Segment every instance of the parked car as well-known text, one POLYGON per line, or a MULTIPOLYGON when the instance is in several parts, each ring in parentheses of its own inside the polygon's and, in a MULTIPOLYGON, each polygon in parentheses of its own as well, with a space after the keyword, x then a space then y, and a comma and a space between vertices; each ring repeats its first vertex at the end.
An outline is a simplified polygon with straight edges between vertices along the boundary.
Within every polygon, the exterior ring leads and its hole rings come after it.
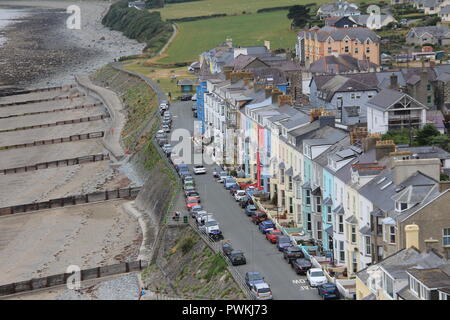
POLYGON ((198 199, 194 197, 188 197, 186 200, 186 207, 189 209, 193 207, 194 206, 199 204, 198 201, 198 199))
POLYGON ((324 299, 339 299, 340 295, 339 291, 336 285, 332 283, 323 283, 325 284, 318 285, 318 294, 324 299))
POLYGON ((190 182, 192 182, 195 186, 195 183, 194 178, 190 175, 186 176, 184 176, 183 179, 183 183, 190 182))
POLYGON ((198 113, 195 109, 195 111, 193 111, 193 116, 194 118, 198 118, 198 113))
POLYGON ((170 133, 171 130, 169 126, 165 125, 162 125, 161 129, 165 131, 163 132, 170 133))
POLYGON ((239 189, 240 191, 240 188, 238 184, 234 184, 236 185, 232 185, 229 189, 230 193, 233 197, 233 199, 235 194, 239 189))
MULTIPOLYGON (((270 231, 267 233, 266 234, 266 239, 270 242, 274 244, 277 243, 277 240, 279 236, 283 236, 284 235, 282 231, 277 229, 270 231)), ((267 218, 267 215, 266 216, 267 218)))
POLYGON ((199 227, 204 225, 206 221, 216 221, 211 213, 205 212, 207 211, 203 211, 196 214, 195 219, 197 226, 199 226, 199 227))
POLYGON ((194 197, 198 199, 198 203, 202 202, 201 201, 199 193, 195 190, 191 190, 193 191, 189 191, 185 193, 185 197, 187 198, 188 197, 194 197))
POLYGON ((285 248, 292 246, 292 244, 290 238, 287 236, 280 236, 277 238, 276 245, 276 246, 279 251, 284 251, 285 248))
POLYGON ((312 287, 316 287, 320 285, 324 284, 328 282, 326 277, 323 272, 322 269, 318 268, 312 268, 308 270, 306 274, 307 280, 310 286, 312 287))
POLYGON ((226 240, 222 241, 222 250, 223 254, 227 256, 234 250, 233 248, 230 240, 226 240))
POLYGON ((290 247, 286 247, 283 251, 283 258, 289 262, 289 263, 293 260, 300 258, 304 258, 304 254, 301 249, 296 246, 288 246, 290 247))
POLYGON ((192 95, 190 94, 185 94, 181 96, 180 99, 182 101, 188 101, 192 99, 192 95))
POLYGON ((171 147, 171 145, 172 144, 168 143, 166 144, 165 144, 161 147, 164 152, 166 148, 171 147))
POLYGON ((245 199, 247 196, 245 190, 236 190, 234 194, 234 199, 237 201, 241 201, 241 199, 245 199))
POLYGON ((245 209, 245 214, 248 216, 250 216, 256 212, 257 208, 255 205, 251 204, 249 206, 248 204, 246 208, 245 209))
POLYGON ((292 268, 294 269, 297 274, 306 274, 306 273, 312 266, 311 262, 309 259, 303 258, 297 258, 299 259, 292 260, 291 263, 292 268))
POLYGON ((202 165, 197 165, 193 167, 194 174, 205 174, 206 172, 206 170, 204 166, 202 165))
POLYGON ((251 286, 251 291, 256 300, 272 300, 273 296, 270 287, 267 283, 263 282, 264 283, 257 283, 251 286))
POLYGON ((270 231, 275 229, 275 224, 270 220, 264 220, 266 221, 262 221, 259 225, 259 230, 264 234, 270 231))
POLYGON ((237 184, 234 178, 232 177, 227 177, 224 182, 224 185, 225 189, 229 190, 231 187, 237 185, 237 184))
POLYGON ((190 171, 187 169, 181 169, 179 172, 180 177, 183 178, 185 176, 186 176, 190 175, 190 171))
POLYGON ((162 147, 163 145, 168 143, 170 141, 166 138, 162 138, 158 139, 158 143, 160 147, 161 146, 162 147))
POLYGON ((258 210, 258 211, 251 215, 251 221, 256 224, 258 225, 259 224, 263 221, 268 220, 267 214, 263 212, 258 210))
POLYGON ((234 250, 230 252, 230 254, 226 257, 228 257, 230 261, 233 266, 246 264, 246 259, 243 252, 239 250, 234 250))
POLYGON ((214 178, 219 178, 219 174, 220 172, 218 168, 215 169, 214 168, 212 173, 214 178))
POLYGON ((223 183, 224 183, 225 180, 228 176, 228 172, 226 171, 222 171, 219 173, 219 177, 217 181, 223 183))
POLYGON ((253 201, 251 199, 247 194, 246 197, 240 200, 239 202, 239 206, 242 208, 246 208, 248 206, 246 205, 252 204, 253 206, 253 201))
POLYGON ((251 287, 251 286, 257 283, 264 283, 264 278, 260 272, 246 272, 245 276, 245 280, 246 284, 250 289, 251 287))
POLYGON ((188 165, 183 163, 180 164, 175 166, 176 170, 179 171, 182 169, 184 169, 188 170, 188 165))
POLYGON ((172 147, 167 147, 164 151, 167 157, 168 155, 168 158, 171 154, 173 149, 172 147))
POLYGON ((172 122, 171 120, 163 120, 161 123, 162 125, 167 126, 170 128, 171 128, 172 122))
POLYGON ((184 190, 189 189, 194 189, 195 187, 193 181, 186 181, 183 185, 184 190))
POLYGON ((207 213, 206 210, 203 209, 201 205, 197 205, 199 206, 194 206, 191 210, 191 217, 194 219, 196 219, 197 215, 200 214, 205 214, 207 213))
POLYGON ((192 111, 196 111, 197 109, 197 105, 194 103, 191 108, 192 111))
POLYGON ((184 186, 185 197, 189 192, 194 191, 195 191, 195 187, 190 185, 185 187, 184 186))
POLYGON ((199 227, 200 231, 205 232, 203 233, 210 234, 211 232, 212 231, 218 230, 220 231, 219 225, 217 221, 212 219, 210 220, 205 221, 205 223, 199 227))

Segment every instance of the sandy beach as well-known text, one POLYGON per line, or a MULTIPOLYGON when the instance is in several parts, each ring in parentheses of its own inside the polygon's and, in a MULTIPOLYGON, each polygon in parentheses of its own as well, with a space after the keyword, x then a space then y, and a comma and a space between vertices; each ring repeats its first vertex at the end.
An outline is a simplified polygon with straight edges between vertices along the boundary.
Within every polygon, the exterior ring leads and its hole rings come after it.
POLYGON ((101 19, 108 10, 110 3, 105 1, 0 1, 0 6, 11 6, 15 9, 25 9, 28 15, 23 18, 19 18, 14 24, 10 24, 2 31, 7 40, 0 49, 0 65, 2 69, 0 76, 0 85, 24 88, 35 88, 60 85, 73 82, 73 75, 90 73, 122 56, 142 53, 145 44, 127 38, 119 32, 110 30, 101 24, 101 19), (67 16, 66 9, 71 4, 81 7, 81 29, 67 29, 66 24, 67 16))

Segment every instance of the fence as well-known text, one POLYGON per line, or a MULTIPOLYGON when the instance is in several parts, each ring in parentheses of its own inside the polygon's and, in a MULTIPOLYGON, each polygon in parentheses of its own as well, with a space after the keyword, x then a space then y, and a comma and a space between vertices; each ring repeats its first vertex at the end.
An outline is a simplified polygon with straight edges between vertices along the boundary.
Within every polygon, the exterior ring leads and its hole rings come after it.
POLYGON ((39 128, 53 127, 56 126, 71 124, 86 122, 102 120, 102 119, 109 118, 109 114, 101 114, 103 115, 92 116, 75 119, 69 120, 63 120, 52 123, 43 124, 21 127, 17 128, 0 130, 0 133, 17 131, 24 130, 39 128))
POLYGON ((23 105, 33 103, 47 102, 51 101, 55 101, 71 99, 82 97, 84 97, 87 95, 83 94, 79 94, 51 98, 39 99, 35 99, 31 100, 8 103, 0 104, 0 107, 5 107, 12 106, 23 105))
MULTIPOLYGON (((0 287, 0 296, 2 296, 20 293, 42 289, 58 286, 65 285, 70 277, 74 275, 73 273, 61 273, 58 274, 40 278, 34 278, 29 280, 2 285, 0 287)), ((109 276, 136 271, 140 271, 148 266, 146 261, 139 260, 137 261, 127 262, 111 265, 86 269, 80 271, 80 280, 82 281, 96 279, 109 276)))
POLYGON ((15 114, 7 116, 1 116, 0 119, 25 116, 43 114, 57 112, 75 110, 79 109, 95 107, 104 105, 101 103, 96 103, 92 104, 85 104, 72 107, 64 108, 60 108, 44 111, 29 112, 21 114, 15 114))
POLYGON ((47 92, 55 90, 59 90, 66 89, 64 88, 70 89, 75 87, 75 85, 68 85, 64 86, 59 86, 55 87, 41 88, 28 90, 12 91, 4 93, 0 93, 0 97, 3 97, 15 95, 19 95, 32 93, 39 92, 47 92))
POLYGON ((40 140, 29 143, 18 144, 16 145, 0 146, 0 150, 4 150, 22 148, 35 146, 44 145, 54 144, 68 142, 83 140, 91 139, 100 138, 104 136, 104 131, 97 131, 99 132, 94 132, 83 134, 78 134, 67 137, 52 139, 44 140, 40 140))
POLYGON ((221 256, 228 265, 228 269, 235 281, 246 295, 248 299, 255 300, 255 298, 246 284, 242 276, 234 267, 229 260, 223 253, 221 249, 220 242, 216 242, 210 239, 210 237, 200 231, 194 224, 192 219, 190 219, 190 224, 191 226, 205 242, 210 248, 214 252, 220 254, 221 256))
POLYGON ((100 191, 92 193, 79 195, 70 196, 62 198, 53 199, 46 201, 12 206, 0 208, 0 216, 5 215, 34 211, 71 206, 88 203, 117 199, 130 199, 135 198, 141 189, 141 187, 136 187, 132 188, 125 188, 113 190, 100 191))
POLYGON ((94 154, 96 155, 91 155, 80 157, 44 162, 32 165, 12 168, 0 169, 0 172, 4 174, 4 175, 9 174, 21 173, 30 171, 34 171, 42 169, 46 169, 50 168, 66 166, 77 165, 85 163, 95 162, 100 161, 109 160, 109 154, 94 154))

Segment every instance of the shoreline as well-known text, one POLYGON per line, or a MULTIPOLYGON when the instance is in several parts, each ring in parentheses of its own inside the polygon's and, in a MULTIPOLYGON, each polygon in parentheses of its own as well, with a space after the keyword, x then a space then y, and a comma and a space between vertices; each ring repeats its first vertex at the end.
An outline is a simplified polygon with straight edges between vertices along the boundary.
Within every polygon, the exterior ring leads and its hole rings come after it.
POLYGON ((8 1, 0 1, 0 5, 3 9, 7 6, 12 9, 27 9, 28 15, 13 22, 5 28, 4 33, 7 40, 0 49, 0 65, 2 69, 0 76, 0 86, 28 89, 62 85, 74 82, 75 74, 89 74, 113 61, 119 57, 142 53, 145 44, 126 38, 121 32, 109 30, 101 24, 101 20, 110 6, 110 2, 88 2, 74 3, 80 6, 81 12, 81 30, 73 30, 65 28, 65 21, 69 15, 65 12, 66 8, 72 2, 62 1, 21 1, 20 3, 8 1))

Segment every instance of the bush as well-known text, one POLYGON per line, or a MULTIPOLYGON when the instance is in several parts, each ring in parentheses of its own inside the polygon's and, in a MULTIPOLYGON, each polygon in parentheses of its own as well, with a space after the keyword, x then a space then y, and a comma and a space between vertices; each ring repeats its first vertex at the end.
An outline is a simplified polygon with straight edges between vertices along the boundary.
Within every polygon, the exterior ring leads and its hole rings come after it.
POLYGON ((218 253, 213 256, 213 257, 210 264, 208 269, 204 277, 206 280, 210 281, 212 277, 213 277, 221 273, 226 270, 227 266, 227 264, 224 259, 222 255, 218 253))
POLYGON ((193 247, 195 245, 195 241, 192 237, 188 237, 184 239, 180 246, 183 254, 184 255, 190 251, 193 247))

